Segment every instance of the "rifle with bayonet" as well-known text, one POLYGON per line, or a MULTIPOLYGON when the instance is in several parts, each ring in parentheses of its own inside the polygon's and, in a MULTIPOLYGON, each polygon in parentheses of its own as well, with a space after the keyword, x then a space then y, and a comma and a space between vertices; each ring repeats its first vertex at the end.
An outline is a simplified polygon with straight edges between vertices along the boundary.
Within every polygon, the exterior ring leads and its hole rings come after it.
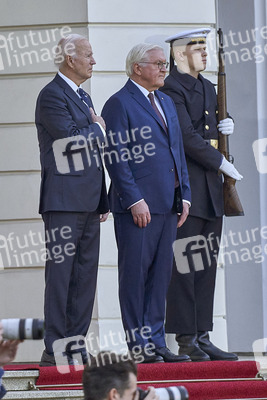
MULTIPOLYGON (((225 64, 224 60, 223 39, 223 34, 221 29, 218 30, 219 40, 219 59, 218 82, 217 100, 218 106, 218 122, 228 117, 227 113, 226 98, 226 83, 225 64)), ((223 191, 224 199, 224 211, 226 216, 243 216, 244 212, 241 203, 235 186, 236 180, 225 174, 224 175, 223 191)), ((229 153, 229 140, 228 135, 225 135, 219 132, 219 139, 218 148, 219 150, 229 162, 233 163, 233 157, 229 153)))

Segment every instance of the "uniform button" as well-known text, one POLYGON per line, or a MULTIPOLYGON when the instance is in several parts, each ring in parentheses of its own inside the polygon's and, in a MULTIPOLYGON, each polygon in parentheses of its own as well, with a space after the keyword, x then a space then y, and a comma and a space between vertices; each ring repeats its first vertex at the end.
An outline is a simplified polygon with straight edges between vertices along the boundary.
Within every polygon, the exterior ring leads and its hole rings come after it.
POLYGON ((209 115, 209 111, 207 110, 205 110, 205 114, 208 115, 209 115))
POLYGON ((209 130, 209 125, 205 125, 205 129, 208 130, 209 130))
POLYGON ((216 114, 218 114, 218 110, 216 110, 216 114))
POLYGON ((170 171, 171 172, 175 171, 174 170, 173 167, 170 171))

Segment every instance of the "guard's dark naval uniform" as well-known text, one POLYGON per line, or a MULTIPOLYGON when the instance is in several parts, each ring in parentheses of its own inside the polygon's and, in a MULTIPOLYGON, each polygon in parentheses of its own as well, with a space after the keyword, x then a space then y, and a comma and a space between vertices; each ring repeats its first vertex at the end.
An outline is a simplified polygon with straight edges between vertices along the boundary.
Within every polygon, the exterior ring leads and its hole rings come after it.
MULTIPOLYGON (((221 153, 215 148, 218 144, 217 115, 217 99, 213 84, 201 75, 197 79, 188 74, 178 72, 177 68, 173 67, 172 71, 165 81, 165 85, 161 90, 172 98, 176 106, 183 135, 184 146, 186 157, 192 194, 192 205, 186 222, 177 231, 177 240, 199 235, 205 236, 206 240, 191 247, 195 249, 195 255, 191 254, 191 260, 196 261, 198 256, 198 272, 194 265, 190 265, 190 273, 178 273, 175 262, 167 299, 166 326, 166 333, 193 334, 199 332, 212 330, 213 303, 218 249, 222 230, 223 200, 222 177, 218 172, 222 159, 221 153), (209 255, 202 258, 203 252, 209 250, 209 255), (199 264, 200 256, 202 260, 199 264)), ((179 271, 184 270, 182 263, 188 262, 186 254, 181 254, 178 263, 179 271)))
POLYGON ((176 106, 182 132, 192 195, 192 206, 188 217, 184 224, 177 230, 177 240, 174 249, 175 260, 167 300, 166 333, 176 333, 176 340, 179 346, 179 355, 188 355, 192 361, 227 360, 238 360, 237 354, 226 352, 215 346, 209 339, 209 333, 212 329, 213 306, 217 260, 222 229, 222 218, 224 213, 222 175, 217 172, 222 171, 232 176, 242 177, 218 150, 218 128, 222 134, 233 134, 233 123, 230 118, 226 118, 217 125, 217 97, 213 84, 198 73, 204 70, 206 65, 206 37, 211 28, 197 28, 181 32, 167 38, 166 42, 171 44, 171 61, 173 65, 173 57, 181 71, 174 67, 166 80, 162 91, 172 97, 176 106))

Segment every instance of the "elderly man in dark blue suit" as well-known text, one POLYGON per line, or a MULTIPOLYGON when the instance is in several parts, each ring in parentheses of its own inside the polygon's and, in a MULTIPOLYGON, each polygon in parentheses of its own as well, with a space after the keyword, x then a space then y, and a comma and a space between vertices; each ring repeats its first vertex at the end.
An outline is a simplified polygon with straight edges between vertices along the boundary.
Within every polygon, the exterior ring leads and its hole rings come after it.
POLYGON ((179 356, 172 354, 166 346, 164 331, 165 299, 171 275, 173 255, 172 245, 175 240, 177 223, 180 227, 187 218, 191 196, 180 128, 174 104, 170 97, 158 92, 158 88, 163 86, 167 65, 163 49, 155 45, 141 44, 134 47, 127 56, 126 69, 129 79, 124 87, 107 101, 101 113, 107 124, 105 162, 112 181, 109 194, 111 207, 114 217, 115 231, 118 248, 119 288, 120 303, 123 323, 129 348, 133 355, 138 351, 142 356, 142 362, 169 362, 190 361, 189 356, 179 356))
POLYGON ((46 284, 45 291, 45 321, 46 327, 45 346, 40 365, 44 366, 55 365, 56 352, 54 346, 56 340, 79 335, 86 335, 91 319, 95 293, 99 252, 100 222, 106 220, 109 209, 102 164, 100 144, 104 141, 105 125, 103 118, 95 114, 90 96, 83 91, 80 85, 92 76, 92 70, 95 63, 91 46, 87 39, 79 35, 73 34, 59 41, 59 52, 56 59, 59 69, 58 75, 39 93, 36 109, 36 123, 40 148, 41 170, 42 175, 40 201, 40 210, 45 224, 47 257, 45 275, 46 284), (63 249, 63 254, 59 257, 59 249, 63 249))

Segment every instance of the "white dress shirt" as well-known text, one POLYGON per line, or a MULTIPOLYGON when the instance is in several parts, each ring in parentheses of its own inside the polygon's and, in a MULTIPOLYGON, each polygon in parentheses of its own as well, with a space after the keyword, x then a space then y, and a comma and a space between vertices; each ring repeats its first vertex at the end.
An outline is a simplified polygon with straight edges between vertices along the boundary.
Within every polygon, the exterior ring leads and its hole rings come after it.
MULTIPOLYGON (((81 84, 79 87, 75 84, 75 82, 70 79, 62 73, 63 72, 58 71, 58 75, 70 86, 79 98, 81 98, 78 92, 77 93, 78 88, 82 88, 81 84)), ((101 129, 104 136, 106 136, 106 133, 102 126, 99 122, 94 122, 98 124, 101 129)))

